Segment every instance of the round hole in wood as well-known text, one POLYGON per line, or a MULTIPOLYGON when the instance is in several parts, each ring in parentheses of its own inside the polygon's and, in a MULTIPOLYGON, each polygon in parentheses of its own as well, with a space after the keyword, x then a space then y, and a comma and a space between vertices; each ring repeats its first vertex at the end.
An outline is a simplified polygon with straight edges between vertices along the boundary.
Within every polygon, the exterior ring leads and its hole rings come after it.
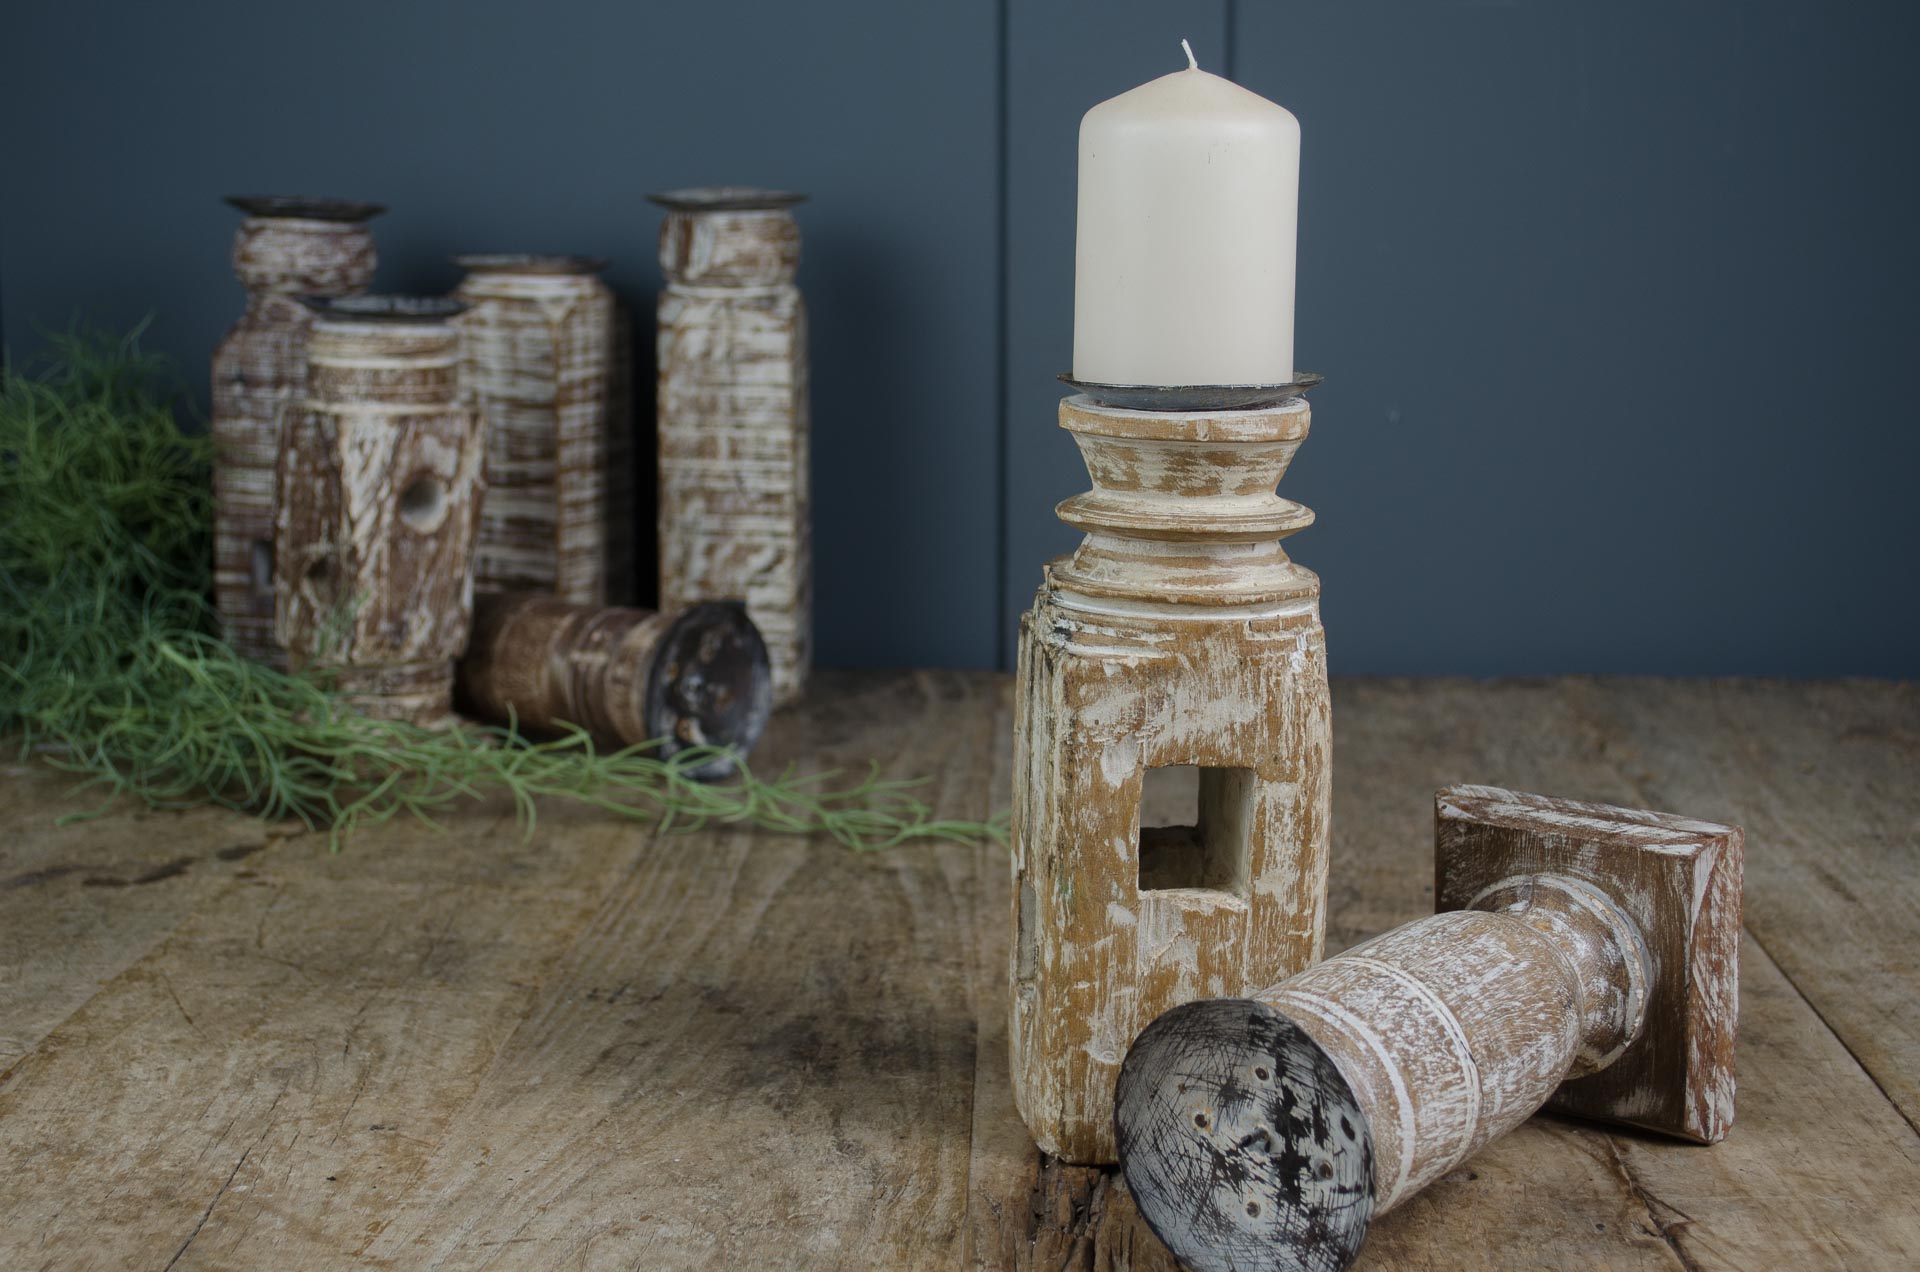
POLYGON ((311 561, 303 572, 302 577, 303 584, 313 603, 323 608, 331 607, 337 598, 337 591, 334 571, 331 562, 323 557, 311 561))
MULTIPOLYGON (((735 602, 703 602, 683 611, 661 640, 646 688, 644 719, 651 736, 675 739, 676 744, 662 752, 668 756, 688 746, 729 747, 745 755, 759 738, 772 709, 772 684, 766 645, 741 604, 735 602)), ((719 757, 693 770, 693 776, 706 779, 726 776, 734 768, 730 759, 719 757)))
POLYGON ((402 491, 399 500, 399 516, 406 525, 417 532, 425 534, 436 530, 445 519, 449 498, 445 485, 433 474, 420 474, 410 481, 402 491))

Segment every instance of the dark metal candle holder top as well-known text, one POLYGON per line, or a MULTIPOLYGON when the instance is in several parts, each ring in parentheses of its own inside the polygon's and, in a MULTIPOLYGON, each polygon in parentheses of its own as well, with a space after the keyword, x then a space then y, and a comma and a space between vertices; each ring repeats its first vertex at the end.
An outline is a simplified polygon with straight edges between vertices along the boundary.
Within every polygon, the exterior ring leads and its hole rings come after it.
POLYGON ((445 322, 465 312, 470 305, 453 297, 385 294, 375 295, 364 294, 344 297, 302 296, 301 301, 318 316, 333 320, 401 324, 421 324, 445 322))
POLYGON ((608 263, 607 257, 558 254, 503 253, 457 254, 450 259, 454 264, 470 272, 569 275, 597 274, 605 269, 608 263))
POLYGON ((278 195, 262 196, 229 195, 224 199, 227 203, 251 216, 347 222, 362 222, 383 213, 388 209, 382 204, 325 197, 291 196, 278 195))
POLYGON ((749 187, 716 186, 677 189, 648 195, 649 201, 673 211, 694 212, 773 210, 790 208, 806 200, 807 196, 796 192, 749 187))
POLYGON ((1061 374, 1056 378, 1090 398, 1097 404, 1115 409, 1174 412, 1188 412, 1265 409, 1298 397, 1322 383, 1323 377, 1315 373, 1301 372, 1289 383, 1265 385, 1201 385, 1187 386, 1119 385, 1077 380, 1069 374, 1061 374))

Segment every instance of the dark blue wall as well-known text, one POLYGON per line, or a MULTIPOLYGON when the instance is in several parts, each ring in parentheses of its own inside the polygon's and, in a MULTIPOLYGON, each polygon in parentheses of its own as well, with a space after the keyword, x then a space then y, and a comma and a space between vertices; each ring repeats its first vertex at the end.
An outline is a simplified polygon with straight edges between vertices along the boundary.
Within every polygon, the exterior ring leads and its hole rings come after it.
POLYGON ((634 3, 353 0, 326 8, 245 3, 16 3, 0 46, 0 312, 10 341, 80 310, 114 322, 157 310, 153 339, 198 372, 241 299, 228 271, 229 190, 311 192, 380 199, 381 288, 444 289, 454 250, 557 250, 612 256, 611 281, 645 314, 658 284, 648 189, 725 180, 805 189, 806 288, 814 319, 819 639, 824 662, 994 665, 1047 557, 1073 542, 1050 512, 1085 476, 1052 415, 1070 350, 1074 128, 1087 105, 1181 64, 1176 41, 1297 113, 1305 131, 1297 362, 1325 374, 1313 433, 1285 487, 1322 518, 1289 546, 1321 574, 1335 672, 1912 674, 1920 670, 1920 502, 1907 492, 1920 452, 1906 359, 1920 341, 1914 137, 1920 125, 1920 10, 1913 5, 1766 1, 1443 4, 1430 0, 1010 0, 634 3))

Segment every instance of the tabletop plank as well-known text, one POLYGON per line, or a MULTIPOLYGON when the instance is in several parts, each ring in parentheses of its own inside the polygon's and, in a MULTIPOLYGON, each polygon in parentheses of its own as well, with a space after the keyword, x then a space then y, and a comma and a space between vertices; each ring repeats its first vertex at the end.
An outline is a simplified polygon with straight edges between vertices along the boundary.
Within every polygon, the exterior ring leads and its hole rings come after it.
POLYGON ((1915 1127, 1920 1129, 1920 940, 1920 735, 1920 684, 1805 682, 1633 682, 1579 685, 1581 709, 1605 736, 1642 802, 1667 807, 1714 806, 1738 810, 1749 835, 1745 925, 1915 1127))
MULTIPOLYGON (((661 1265, 1170 1267, 1115 1176, 1043 1160, 1014 1114, 1006 1069, 1007 855, 1000 849, 927 844, 861 857, 830 844, 717 830, 665 837, 591 813, 554 810, 529 841, 498 804, 461 812, 450 835, 383 826, 330 855, 323 840, 217 813, 133 814, 55 830, 67 782, 37 768, 0 775, 14 833, 0 850, 0 1043, 0 1155, 27 1168, 0 1174, 0 1266, 53 1264, 520 1267, 661 1265)), ((1913 907, 1913 695, 1908 687, 1560 681, 1336 681, 1332 949, 1431 911, 1432 791, 1463 779, 1673 809, 1750 827, 1738 1121, 1731 1139, 1709 1150, 1538 1117, 1378 1224, 1364 1266, 1580 1266, 1915 1265, 1920 1139, 1894 1102, 1910 1098, 1913 907), (1845 929, 1864 967, 1820 953, 1845 929)), ((944 673, 828 674, 805 710, 778 716, 758 763, 848 764, 878 755, 892 774, 930 774, 929 798, 947 815, 977 816, 1006 804, 1011 719, 1004 677, 944 673)))

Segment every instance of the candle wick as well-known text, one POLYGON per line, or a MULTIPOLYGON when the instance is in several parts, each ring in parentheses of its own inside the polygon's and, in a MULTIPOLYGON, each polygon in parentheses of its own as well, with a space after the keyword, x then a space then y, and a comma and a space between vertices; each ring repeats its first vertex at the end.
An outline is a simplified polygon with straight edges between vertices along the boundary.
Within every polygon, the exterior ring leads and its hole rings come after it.
POLYGON ((1189 69, 1194 70, 1198 70, 1197 61, 1188 41, 1184 37, 1181 41, 1181 46, 1186 55, 1189 65, 1189 69))

